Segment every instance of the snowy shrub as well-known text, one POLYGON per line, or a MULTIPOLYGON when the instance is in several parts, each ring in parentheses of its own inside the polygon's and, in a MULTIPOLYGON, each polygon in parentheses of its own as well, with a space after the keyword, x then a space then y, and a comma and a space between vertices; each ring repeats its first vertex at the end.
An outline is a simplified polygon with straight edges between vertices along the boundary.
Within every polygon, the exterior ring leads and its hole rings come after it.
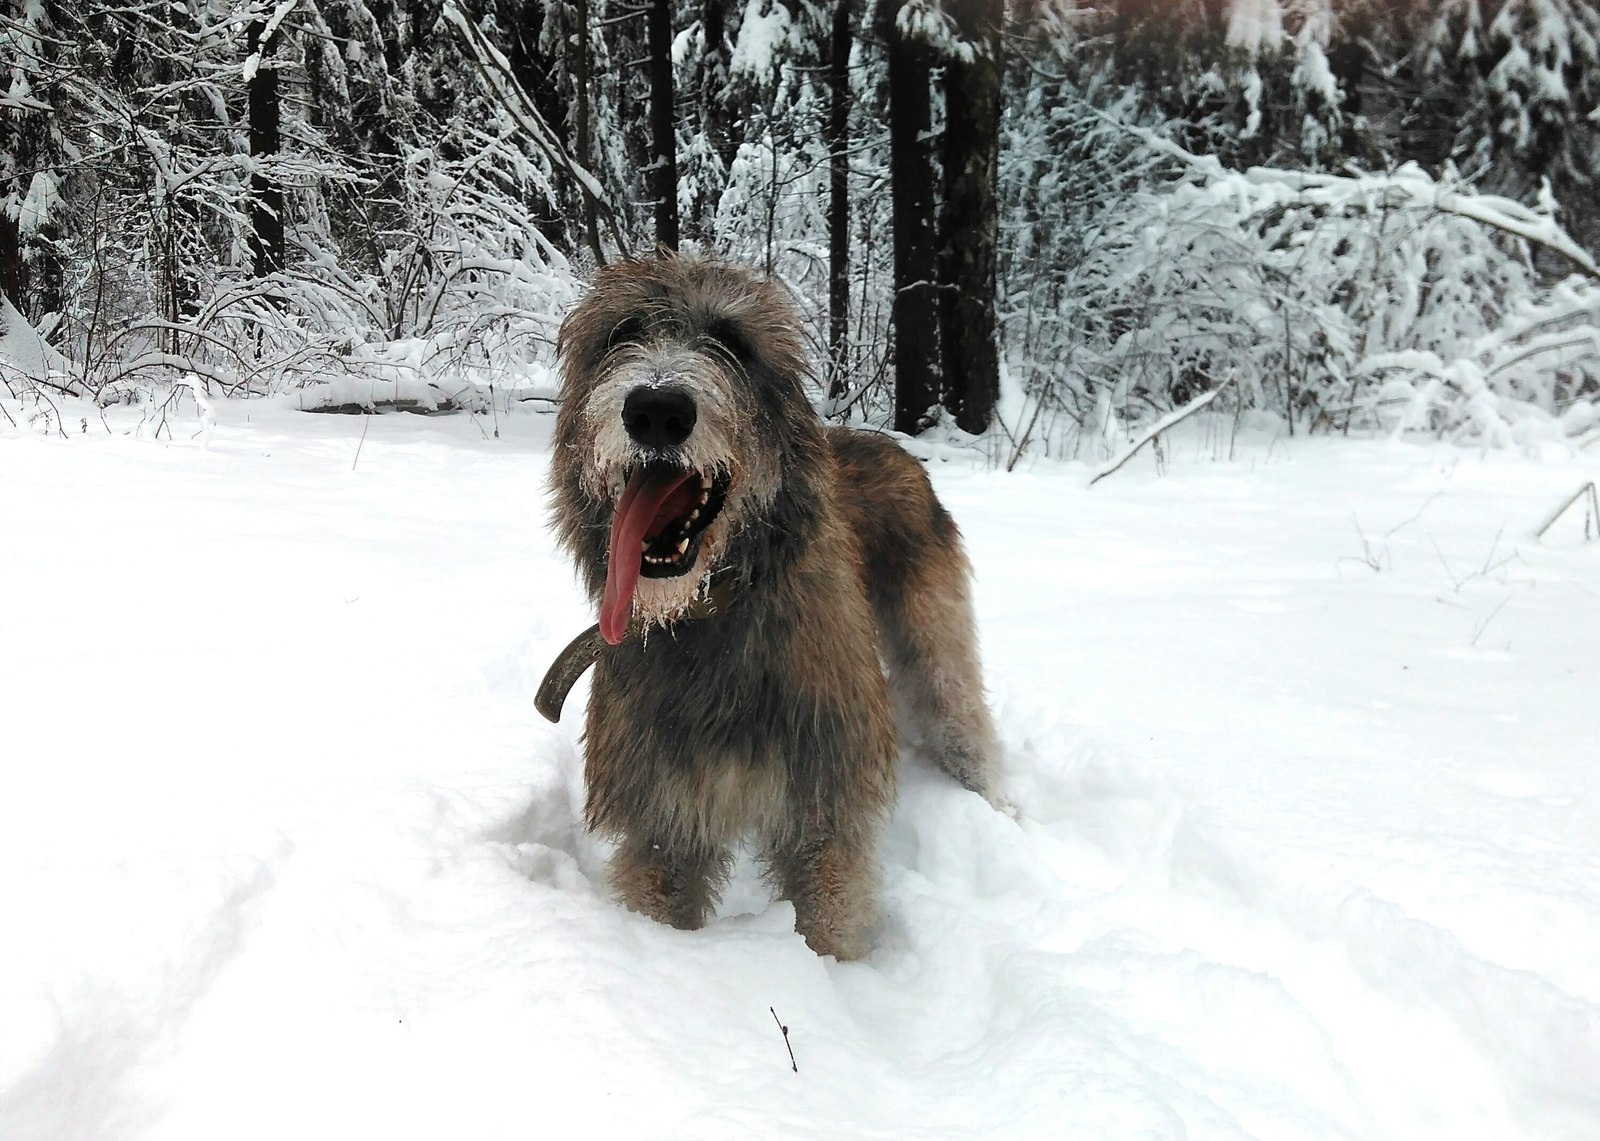
MULTIPOLYGON (((171 259, 195 273, 178 299, 175 283, 144 267, 165 265, 146 248, 117 251, 122 272, 106 273, 104 255, 92 263, 81 316, 79 388, 102 400, 120 399, 148 381, 188 376, 228 394, 268 392, 363 372, 370 363, 391 362, 385 343, 424 340, 431 347, 412 362, 419 383, 435 372, 545 357, 575 282, 564 258, 545 241, 524 203, 539 198, 526 158, 504 135, 463 127, 462 137, 431 148, 405 147, 393 199, 365 201, 371 182, 348 171, 321 169, 301 179, 289 202, 300 221, 288 231, 291 256, 283 270, 265 277, 252 276, 245 265, 197 255, 171 259), (155 320, 130 318, 142 296, 174 296, 155 320), (353 216, 338 238, 327 230, 326 214, 337 207, 353 216)), ((168 208, 166 215, 186 220, 185 225, 152 225, 150 242, 198 242, 202 227, 194 212, 168 208)), ((237 200, 220 220, 239 222, 246 205, 237 200)))
POLYGON ((1082 271, 1106 236, 1107 225, 1151 176, 1157 157, 1123 122, 1134 113, 1131 97, 1114 81, 1101 77, 1078 99, 1067 82, 1031 84, 1022 99, 1004 108, 999 186, 1001 235, 998 271, 1002 350, 1014 392, 1004 395, 1000 423, 1014 456, 1037 445, 1057 451, 1076 431, 1095 403, 1081 357, 1088 342, 1081 324, 1087 287, 1082 271))
POLYGON ((1600 388, 1600 288, 1594 263, 1555 223, 1548 201, 1538 210, 1431 178, 1413 165, 1382 175, 1329 175, 1260 168, 1235 172, 1142 131, 1143 145, 1173 162, 1167 173, 1100 217, 1095 241, 1084 246, 1065 291, 1050 298, 1067 350, 1026 359, 1058 362, 1032 373, 1033 424, 1049 449, 1073 450, 1103 393, 1123 420, 1143 419, 1232 380, 1232 400, 1283 415, 1292 430, 1374 428, 1510 444, 1582 430, 1582 409, 1600 388), (1534 247, 1589 275, 1546 286, 1531 266, 1534 247), (1068 413, 1053 419, 1039 412, 1053 407, 1068 413))
POLYGON ((105 402, 145 400, 152 384, 240 395, 366 377, 425 405, 457 402, 460 380, 447 392, 434 381, 467 368, 501 372, 550 353, 557 321, 575 286, 574 274, 548 234, 555 205, 550 144, 530 129, 530 114, 495 85, 507 62, 473 26, 441 26, 412 63, 392 78, 383 71, 384 32, 362 6, 332 3, 299 7, 276 47, 262 52, 246 16, 286 18, 292 7, 185 6, 180 27, 127 19, 101 21, 67 9, 51 16, 59 33, 21 61, 58 110, 31 151, 52 163, 51 190, 0 210, 57 239, 34 280, 61 284, 25 299, 45 316, 36 323, 67 359, 55 380, 66 391, 105 402), (281 143, 270 153, 256 153, 246 94, 251 77, 270 67, 282 92, 281 143), (265 269, 254 242, 263 183, 279 188, 283 250, 265 269))

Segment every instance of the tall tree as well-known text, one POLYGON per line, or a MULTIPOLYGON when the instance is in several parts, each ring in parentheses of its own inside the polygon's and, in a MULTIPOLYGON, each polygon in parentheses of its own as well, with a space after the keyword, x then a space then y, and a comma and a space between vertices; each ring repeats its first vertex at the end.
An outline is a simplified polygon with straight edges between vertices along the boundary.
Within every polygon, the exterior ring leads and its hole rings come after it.
MULTIPOLYGON (((501 24, 510 40, 506 54, 512 76, 527 94, 559 148, 570 152, 572 140, 570 130, 572 118, 567 85, 562 81, 567 55, 578 50, 564 24, 570 10, 564 4, 551 4, 546 0, 501 0, 501 24)), ((558 247, 571 246, 576 231, 569 232, 567 204, 581 199, 581 190, 570 185, 564 171, 552 172, 564 192, 537 204, 539 229, 558 247)))
POLYGON ((893 204, 893 307, 895 395, 894 428, 915 435, 932 423, 940 392, 937 331, 939 322, 933 156, 929 135, 932 118, 931 75, 935 57, 932 49, 900 15, 909 5, 903 2, 885 6, 882 35, 887 47, 890 124, 890 168, 893 204))
POLYGON ((285 201, 282 186, 272 168, 278 158, 281 142, 281 112, 277 69, 271 58, 281 32, 280 19, 257 18, 250 23, 247 40, 246 78, 250 156, 252 161, 250 223, 250 247, 254 276, 266 277, 283 270, 286 250, 284 218, 285 201))
POLYGON ((963 430, 976 434, 988 428, 1000 390, 995 293, 998 232, 997 177, 1001 112, 1001 29, 985 0, 953 0, 951 7, 961 37, 945 64, 946 125, 943 138, 944 200, 941 215, 941 328, 943 403, 963 430))
POLYGON ((1468 9, 1456 22, 1435 21, 1449 27, 1438 46, 1451 53, 1429 54, 1430 71, 1448 70, 1452 54, 1465 74, 1468 93, 1454 148, 1456 163, 1477 174, 1486 187, 1531 200, 1547 181, 1567 212, 1567 222, 1580 238, 1600 242, 1600 7, 1592 0, 1486 0, 1470 6, 1459 1, 1439 7, 1468 9))
POLYGON ((71 45, 63 25, 74 17, 53 1, 10 6, 0 28, 0 58, 6 61, 0 75, 0 289, 24 315, 37 322, 59 311, 64 297, 66 268, 60 198, 62 171, 72 149, 64 133, 74 117, 67 104, 65 76, 72 74, 71 45))
MULTIPOLYGON (((590 0, 575 0, 575 22, 573 64, 575 93, 574 104, 576 161, 588 169, 595 169, 592 151, 592 128, 593 118, 590 83, 591 57, 591 36, 590 0)), ((588 180, 579 180, 585 242, 596 265, 604 265, 606 260, 600 238, 598 219, 598 203, 588 180)))
POLYGON ((16 220, 0 209, 0 295, 12 300, 14 304, 22 299, 23 266, 20 231, 16 220))
POLYGON ((651 192, 654 202, 655 238, 658 246, 676 250, 679 240, 679 218, 677 196, 677 153, 672 46, 672 0, 649 0, 648 22, 651 146, 651 192))
POLYGON ((738 116, 738 109, 730 98, 731 62, 728 39, 727 16, 728 0, 701 0, 701 30, 703 39, 699 99, 711 147, 725 169, 732 164, 737 148, 735 120, 738 116))
POLYGON ((829 112, 826 141, 829 154, 829 196, 828 219, 829 245, 829 396, 835 400, 845 395, 849 331, 850 274, 849 117, 851 98, 849 66, 853 43, 851 0, 835 0, 832 22, 829 64, 829 112))

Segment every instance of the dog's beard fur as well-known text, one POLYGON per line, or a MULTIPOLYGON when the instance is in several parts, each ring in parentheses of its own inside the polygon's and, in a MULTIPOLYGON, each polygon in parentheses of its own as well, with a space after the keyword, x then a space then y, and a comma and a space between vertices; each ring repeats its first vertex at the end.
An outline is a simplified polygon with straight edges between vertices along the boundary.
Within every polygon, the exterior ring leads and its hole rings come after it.
MULTIPOLYGON (((580 406, 590 444, 579 465, 578 482, 585 493, 614 512, 632 470, 646 464, 668 464, 727 479, 727 492, 721 511, 699 536, 695 560, 684 573, 670 577, 641 577, 632 600, 633 622, 643 628, 674 623, 708 590, 709 579, 720 566, 733 535, 771 505, 781 485, 777 457, 756 434, 741 365, 718 343, 700 337, 694 344, 661 338, 645 345, 625 344, 608 351, 598 371, 599 379, 580 406), (696 425, 681 445, 667 449, 646 448, 630 437, 624 426, 623 409, 629 394, 640 388, 681 388, 695 401, 696 425)), ((612 552, 610 557, 639 557, 633 552, 612 552)))

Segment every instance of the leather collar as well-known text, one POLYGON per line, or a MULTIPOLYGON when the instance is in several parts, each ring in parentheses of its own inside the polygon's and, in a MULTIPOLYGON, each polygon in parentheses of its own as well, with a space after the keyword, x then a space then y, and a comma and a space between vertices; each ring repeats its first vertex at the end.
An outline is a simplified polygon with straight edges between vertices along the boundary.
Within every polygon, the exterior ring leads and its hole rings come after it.
MULTIPOLYGON (((535 706, 539 713, 553 723, 558 722, 567 696, 579 677, 596 663, 611 647, 600 634, 598 624, 594 624, 571 641, 558 655, 544 677, 536 693, 535 706)), ((737 598, 744 584, 741 578, 725 569, 713 575, 709 591, 695 599, 675 621, 703 619, 727 610, 737 598)), ((630 640, 644 636, 645 627, 636 622, 629 625, 626 637, 630 640)))

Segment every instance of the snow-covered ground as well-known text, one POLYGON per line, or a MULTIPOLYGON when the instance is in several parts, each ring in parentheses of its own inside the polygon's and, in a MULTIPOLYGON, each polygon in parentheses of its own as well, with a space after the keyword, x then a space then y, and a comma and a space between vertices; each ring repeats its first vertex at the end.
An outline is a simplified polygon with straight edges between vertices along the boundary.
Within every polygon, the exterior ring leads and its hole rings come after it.
POLYGON ((1052 1138, 1600 1138, 1600 542, 1585 542, 1577 509, 1539 542, 1532 530, 1600 465, 1592 456, 1529 459, 1389 442, 1252 439, 1231 450, 1215 423, 1089 489, 1081 464, 999 473, 955 457, 931 465, 974 555, 987 670, 1018 821, 906 758, 901 802, 885 842, 884 920, 872 956, 852 965, 812 956, 746 863, 709 929, 681 934, 620 910, 603 891, 603 848, 580 830, 579 688, 560 727, 537 717, 531 695, 557 648, 593 619, 544 528, 547 419, 525 411, 488 418, 313 416, 258 402, 220 406, 215 427, 155 442, 99 428, 67 441, 0 424, 0 1138, 1048 1137, 1052 1138))

